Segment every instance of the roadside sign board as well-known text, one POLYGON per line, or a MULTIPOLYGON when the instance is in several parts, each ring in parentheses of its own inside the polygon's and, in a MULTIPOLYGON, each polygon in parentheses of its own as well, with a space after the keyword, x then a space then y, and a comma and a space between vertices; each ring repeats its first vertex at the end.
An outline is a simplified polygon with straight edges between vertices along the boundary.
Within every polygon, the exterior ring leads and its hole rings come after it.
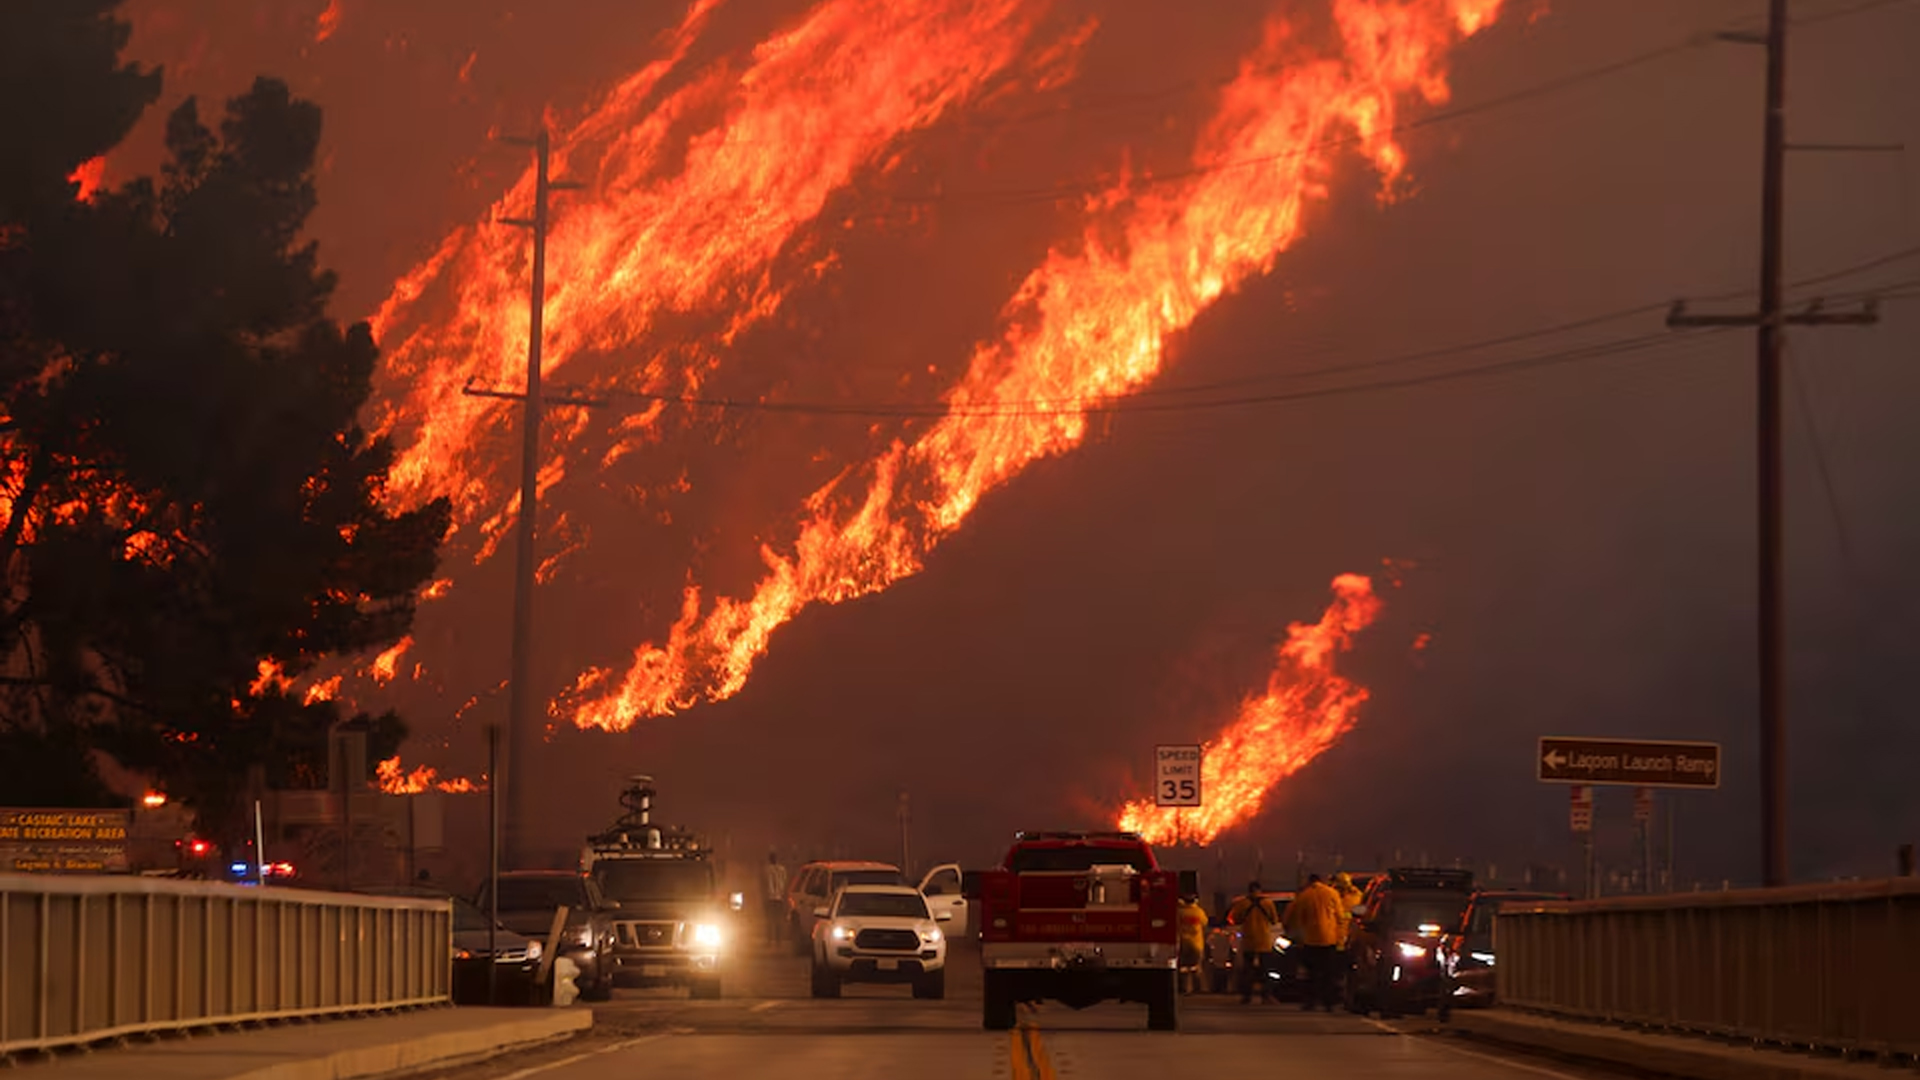
POLYGON ((1202 805, 1202 789, 1201 772, 1202 746, 1195 745, 1160 745, 1155 747, 1155 783, 1156 805, 1163 807, 1198 807, 1202 805))
POLYGON ((124 809, 54 809, 0 808, 0 871, 20 873, 125 873, 129 871, 128 842, 132 811, 124 809))
POLYGON ((1593 808, 1593 792, 1591 786, 1581 785, 1574 785, 1569 788, 1570 798, 1570 829, 1576 833, 1591 833, 1593 808))
POLYGON ((1719 788, 1721 772, 1721 749, 1718 743, 1555 736, 1540 738, 1536 757, 1537 779, 1543 782, 1707 789, 1719 788))

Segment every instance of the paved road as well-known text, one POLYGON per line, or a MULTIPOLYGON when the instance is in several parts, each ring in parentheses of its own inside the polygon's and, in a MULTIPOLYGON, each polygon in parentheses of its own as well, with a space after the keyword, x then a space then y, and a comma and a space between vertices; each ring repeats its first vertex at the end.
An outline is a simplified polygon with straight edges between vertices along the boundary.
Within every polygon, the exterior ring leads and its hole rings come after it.
POLYGON ((1024 1013, 1020 1032, 992 1033, 981 1030, 977 958, 960 956, 950 972, 947 1001, 914 1001, 906 987, 849 987, 841 1000, 817 1001, 808 996, 805 960, 757 954, 733 970, 722 1001, 689 1002, 681 991, 622 989, 612 1003, 597 1007, 594 1034, 560 1046, 439 1074, 449 1080, 639 1080, 725 1077, 740 1080, 1069 1080, 1164 1080, 1266 1076, 1419 1078, 1435 1080, 1585 1080, 1602 1074, 1546 1062, 1506 1058, 1447 1039, 1414 1034, 1350 1014, 1303 1013, 1294 1005, 1241 1006, 1235 998, 1204 995, 1183 999, 1179 1033, 1147 1033, 1143 1006, 1101 1006, 1078 1012, 1054 1006, 1024 1013))

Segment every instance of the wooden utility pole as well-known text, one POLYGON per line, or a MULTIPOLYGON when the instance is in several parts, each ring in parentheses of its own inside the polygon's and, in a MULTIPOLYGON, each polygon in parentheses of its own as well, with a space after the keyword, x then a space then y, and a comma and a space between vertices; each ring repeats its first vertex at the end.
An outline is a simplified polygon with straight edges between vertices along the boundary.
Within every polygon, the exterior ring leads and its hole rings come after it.
MULTIPOLYGON (((532 148, 535 159, 535 186, 532 218, 501 218, 498 223, 529 229, 533 236, 529 336, 524 392, 517 394, 466 387, 468 395, 516 399, 523 403, 522 445, 518 518, 516 524, 516 552, 507 736, 490 777, 490 786, 504 805, 503 845, 508 866, 522 865, 531 854, 527 838, 527 783, 514 772, 525 768, 539 739, 540 723, 535 713, 531 674, 534 590, 536 585, 536 527, 542 420, 548 403, 542 393, 546 243, 549 230, 550 195, 555 191, 577 189, 582 185, 550 179, 551 138, 543 126, 532 138, 508 137, 503 141, 532 148)), ((566 398, 564 404, 591 404, 581 399, 566 398)))
POLYGON ((1736 315, 1689 315, 1678 302, 1667 320, 1670 327, 1755 326, 1757 330, 1758 689, 1760 782, 1763 884, 1770 886, 1785 885, 1789 879, 1786 831, 1787 774, 1784 699, 1783 531, 1781 373, 1785 325, 1862 325, 1878 322, 1873 303, 1856 312, 1827 313, 1817 300, 1802 313, 1785 313, 1783 291, 1784 256, 1785 74, 1788 14, 1787 0, 1769 0, 1768 25, 1763 35, 1731 33, 1720 35, 1723 40, 1766 46, 1766 68, 1759 301, 1757 313, 1736 315))

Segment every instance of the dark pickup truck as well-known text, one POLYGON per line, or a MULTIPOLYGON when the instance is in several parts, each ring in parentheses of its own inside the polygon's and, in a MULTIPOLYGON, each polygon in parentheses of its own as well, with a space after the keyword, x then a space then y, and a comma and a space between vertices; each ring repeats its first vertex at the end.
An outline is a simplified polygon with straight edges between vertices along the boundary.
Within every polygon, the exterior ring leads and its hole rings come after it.
POLYGON ((1013 1028, 1019 1002, 1053 1000, 1077 1009, 1110 1000, 1146 1003, 1150 1030, 1174 1030, 1177 1025, 1177 962, 1176 915, 1182 876, 1160 868, 1149 846, 1136 834, 1111 832, 1036 832, 1019 834, 1000 867, 968 875, 968 895, 977 905, 984 976, 983 1026, 997 1031, 1013 1028))

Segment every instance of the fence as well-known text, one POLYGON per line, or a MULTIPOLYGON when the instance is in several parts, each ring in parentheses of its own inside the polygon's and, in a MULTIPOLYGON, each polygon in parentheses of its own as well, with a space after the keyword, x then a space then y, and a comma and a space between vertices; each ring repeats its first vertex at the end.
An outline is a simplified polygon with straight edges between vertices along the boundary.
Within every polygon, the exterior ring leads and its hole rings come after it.
POLYGON ((1908 1056, 1920 1050, 1920 879, 1904 878, 1882 881, 1542 904, 1499 914, 1496 925, 1497 995, 1508 1006, 1573 1017, 1730 1036, 1764 1042, 1908 1056))
POLYGON ((42 877, 0 874, 0 1055, 86 1043, 125 1035, 253 1021, 389 1010, 447 1002, 451 979, 451 907, 441 902, 127 877, 42 877))

